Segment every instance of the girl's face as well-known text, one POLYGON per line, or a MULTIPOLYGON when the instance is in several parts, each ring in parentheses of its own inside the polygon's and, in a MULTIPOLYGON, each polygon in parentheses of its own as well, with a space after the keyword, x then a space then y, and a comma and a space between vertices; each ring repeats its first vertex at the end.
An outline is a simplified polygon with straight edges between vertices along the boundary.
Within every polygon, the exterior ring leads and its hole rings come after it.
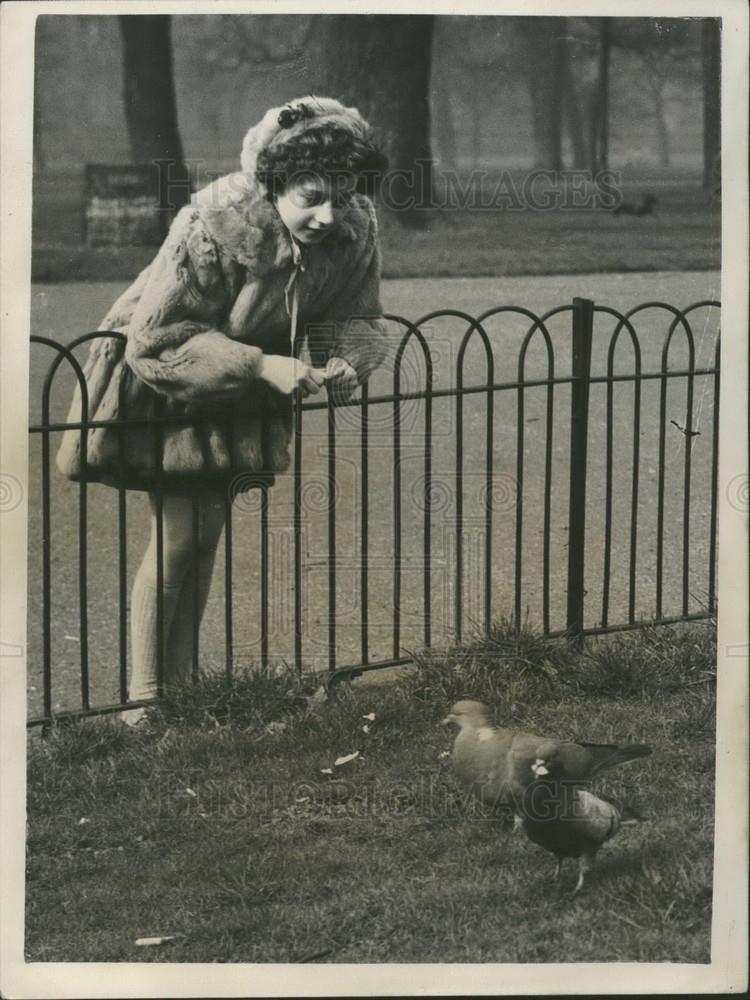
POLYGON ((345 208, 354 193, 356 182, 355 175, 328 177, 306 173, 290 182, 282 194, 276 197, 275 204, 280 217, 293 238, 299 243, 310 244, 321 242, 332 229, 341 210, 345 208))

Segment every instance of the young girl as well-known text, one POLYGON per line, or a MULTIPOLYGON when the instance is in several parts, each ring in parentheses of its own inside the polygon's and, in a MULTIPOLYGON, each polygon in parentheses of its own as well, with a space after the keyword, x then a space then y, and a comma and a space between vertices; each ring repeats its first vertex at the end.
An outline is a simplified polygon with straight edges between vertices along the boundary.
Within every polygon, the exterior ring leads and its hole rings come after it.
MULTIPOLYGON (((336 400, 346 400, 380 363, 385 355, 385 331, 379 297, 380 258, 374 209, 365 193, 386 163, 372 143, 370 129, 356 110, 331 99, 308 97, 271 110, 244 137, 240 172, 223 177, 201 191, 178 213, 157 256, 113 306, 99 329, 124 332, 127 343, 106 337, 95 339, 85 366, 89 420, 139 420, 138 426, 90 428, 83 462, 79 429, 66 430, 56 462, 68 477, 149 492, 152 537, 134 582, 131 604, 132 668, 129 699, 144 700, 157 696, 157 483, 162 497, 162 547, 163 681, 166 688, 188 677, 192 662, 195 609, 203 616, 217 547, 224 521, 225 497, 252 487, 254 475, 268 482, 288 467, 291 432, 291 396, 318 393, 323 384, 336 400), (292 357, 295 336, 306 336, 314 367, 292 357), (194 501, 200 514, 197 552, 193 524, 194 501), (170 415, 191 419, 170 424, 170 415)), ((68 420, 81 421, 81 392, 77 388, 68 420)), ((144 709, 122 713, 129 723, 139 722, 144 709)))

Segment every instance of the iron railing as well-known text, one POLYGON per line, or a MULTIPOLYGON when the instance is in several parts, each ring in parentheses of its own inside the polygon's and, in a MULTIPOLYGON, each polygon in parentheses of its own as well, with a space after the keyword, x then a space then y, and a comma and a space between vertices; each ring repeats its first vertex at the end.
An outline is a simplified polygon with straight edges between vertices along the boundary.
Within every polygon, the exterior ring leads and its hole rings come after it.
MULTIPOLYGON (((251 495, 258 532, 243 529, 241 539, 259 552, 257 613, 260 633, 251 651, 262 665, 289 658, 299 671, 322 666, 337 675, 411 662, 410 648, 435 645, 437 570, 449 597, 442 605, 440 641, 463 639, 469 619, 474 630, 488 630, 500 615, 538 627, 545 635, 582 637, 653 622, 664 623, 708 617, 715 611, 719 364, 718 301, 702 300, 682 310, 663 302, 646 302, 625 313, 579 298, 539 316, 524 307, 500 306, 474 317, 457 309, 434 310, 415 323, 391 314, 385 318, 399 331, 385 378, 393 383, 378 393, 378 378, 342 407, 317 399, 295 406, 292 470, 274 490, 291 487, 291 636, 291 647, 281 653, 273 647, 284 630, 272 627, 272 589, 284 575, 271 544, 279 524, 288 529, 288 515, 276 520, 267 482, 260 479, 251 495), (305 648, 314 630, 307 600, 320 600, 320 588, 304 587, 310 564, 310 518, 323 514, 326 540, 322 559, 326 590, 315 649, 305 648), (339 555, 341 449, 357 456, 347 462, 358 478, 347 556, 339 555), (515 374, 493 348, 491 323, 522 322, 515 374), (346 630, 349 663, 340 664, 341 602, 354 594, 358 621, 346 630), (635 324, 666 314, 668 321, 656 364, 643 363, 657 351, 656 334, 640 338, 635 324), (439 385, 446 373, 435 343, 456 351, 455 384, 439 385), (303 451, 311 439, 325 444, 312 478, 303 451), (527 571, 531 522, 542 541, 531 577, 527 571), (385 491, 390 498, 391 530, 372 514, 385 491), (499 405, 515 398, 515 433, 507 433, 499 405), (498 472, 498 453, 504 457, 514 437, 513 474, 498 472), (499 512, 514 522, 505 543, 497 538, 499 512), (600 386, 606 392, 599 417, 592 418, 592 395, 600 386), (483 378, 471 377, 469 356, 479 348, 483 378), (415 568, 421 576, 421 595, 406 585, 405 574, 415 568), (681 564, 677 584, 666 565, 666 548, 681 564), (700 439, 702 465, 696 478, 692 451, 700 439), (644 474, 644 450, 655 446, 654 465, 644 474), (374 654, 374 634, 386 624, 387 637, 374 654), (388 616, 373 625, 373 597, 388 616), (640 541, 645 534, 655 551, 650 565, 640 541), (463 333, 439 334, 446 321, 458 324, 463 333), (653 578, 652 603, 644 612, 643 593, 653 578), (703 320, 698 344, 690 321, 698 314, 703 320), (643 475, 657 480, 646 503, 643 475), (567 495, 567 513, 556 514, 556 498, 567 495), (711 435, 697 428, 711 409, 711 435), (643 403, 650 386, 658 388, 658 399, 643 403), (544 433, 533 441, 530 423, 539 423, 544 433), (534 344, 538 373, 527 371, 534 344), (569 370, 559 375, 559 359, 570 356, 569 370), (470 485, 480 514, 469 513, 470 485), (572 339, 559 328, 570 316, 572 339), (696 523, 695 489, 703 490, 696 523), (623 340, 629 347, 630 364, 623 365, 623 340), (437 535, 443 546, 442 559, 434 556, 437 535), (617 390, 631 387, 632 405, 617 390), (383 574, 390 580, 390 594, 384 596, 383 574), (601 354, 599 374, 593 368, 594 354, 601 354), (595 330, 597 321, 610 323, 608 331, 595 330), (316 503, 305 494, 312 480, 316 503), (416 410, 406 427, 407 404, 416 410)), ((88 432, 100 426, 151 426, 159 468, 165 419, 90 421, 86 383, 75 349, 100 336, 125 341, 122 333, 93 332, 65 344, 34 335, 31 342, 56 353, 42 383, 40 420, 29 427, 41 450, 38 473, 41 527, 40 572, 30 572, 33 597, 41 583, 41 601, 30 601, 30 677, 41 672, 41 703, 28 724, 120 710, 127 701, 129 538, 128 491, 96 491, 116 497, 116 590, 116 694, 99 678, 110 696, 91 698, 90 535, 102 526, 90 512, 90 483, 71 484, 52 469, 52 435, 79 428, 83 456, 88 432), (69 659, 64 680, 54 684, 53 632, 73 627, 53 617, 53 602, 69 584, 71 560, 76 559, 79 635, 64 637, 77 643, 79 704, 72 704, 69 659), (82 420, 73 424, 52 418, 52 388, 63 361, 83 392, 82 420), (77 545, 54 580, 53 546, 71 533, 53 528, 53 493, 64 489, 62 515, 75 497, 77 545)), ((234 607, 236 495, 225 495, 223 668, 230 680, 237 660, 234 607)), ((162 490, 156 487, 158 590, 163 582, 162 490)), ((203 662, 194 615, 194 678, 203 662)), ((198 547, 198 505, 193 517, 193 542, 198 547)), ((157 614, 163 632, 161 592, 157 614)))

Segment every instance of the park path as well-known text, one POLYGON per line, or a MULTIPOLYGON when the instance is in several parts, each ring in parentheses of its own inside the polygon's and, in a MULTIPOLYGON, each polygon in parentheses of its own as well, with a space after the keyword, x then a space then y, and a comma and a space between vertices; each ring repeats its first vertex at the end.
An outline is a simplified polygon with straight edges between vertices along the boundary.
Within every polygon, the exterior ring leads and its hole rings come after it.
MULTIPOLYGON (((383 284, 384 310, 414 320, 435 309, 455 309, 475 315, 495 305, 522 305, 540 314, 579 295, 623 311, 650 299, 684 307, 697 300, 720 297, 718 272, 654 273, 533 277, 386 280, 383 284)), ((668 423, 664 614, 679 613, 681 600, 682 476, 686 446, 692 449, 690 560, 691 611, 706 599, 713 380, 696 377, 693 428, 701 432, 690 441, 668 423)), ((375 660, 392 654, 393 610, 392 585, 393 513, 392 406, 384 404, 370 411, 369 541, 371 578, 369 587, 370 657, 375 660)), ((111 701, 117 694, 117 574, 116 493, 98 485, 89 490, 89 620, 93 701, 111 701)), ((359 558, 361 483, 358 411, 346 408, 337 414, 337 663, 357 663, 360 652, 359 558)), ((53 703, 59 710, 75 706, 79 685, 77 488, 53 473, 53 703)), ((320 668, 327 666, 328 606, 327 518, 324 499, 327 470, 325 413, 305 416, 304 464, 307 487, 304 533, 303 616, 305 662, 320 668)), ((432 640, 449 641, 454 625, 456 400, 447 397, 433 403, 432 640)), ((420 647, 423 633, 423 511, 421 507, 424 403, 402 404, 402 651, 420 647)), ((495 394, 492 562, 493 616, 512 611, 516 488, 516 391, 495 394)), ((485 397, 478 393, 464 402, 464 631, 481 620, 485 536, 480 504, 484 480, 485 397)), ((523 608, 532 626, 540 623, 545 390, 530 389, 525 392, 524 433, 523 608)), ((643 383, 642 400, 637 592, 636 613, 649 618, 654 612, 658 438, 658 382, 643 383)), ((32 292, 32 332, 65 342, 95 327, 124 283, 34 285, 32 292)), ((234 507, 234 654, 239 665, 259 657, 258 516, 251 501, 234 507)), ((291 482, 286 478, 273 490, 270 522, 271 592, 270 647, 273 658, 290 660, 293 647, 292 612, 291 482)), ((564 626, 570 390, 560 385, 555 391, 551 497, 550 613, 552 628, 564 626)), ((627 609, 626 581, 632 437, 632 387, 624 384, 615 391, 615 471, 612 620, 621 620, 627 609)), ((603 547, 604 387, 593 387, 591 400, 587 545, 587 625, 600 618, 603 547)), ((29 679, 32 713, 41 706, 41 476, 39 435, 30 450, 29 679)), ((424 329, 433 354, 436 388, 454 387, 457 350, 467 324, 454 318, 431 321, 424 329)), ((513 381, 517 376, 518 349, 528 321, 505 315, 486 325, 494 351, 496 381, 513 381)), ((224 654, 223 563, 220 555, 202 637, 205 666, 220 666, 224 654)), ((657 370, 670 317, 654 309, 638 320, 644 371, 657 370)), ((146 497, 135 492, 128 497, 128 575, 131 579, 146 541, 146 497)), ((711 365, 717 327, 716 311, 702 311, 695 316, 696 365, 711 365)), ((570 362, 570 318, 568 313, 549 322, 557 375, 568 373, 570 362)), ((31 417, 35 422, 50 351, 34 346, 31 367, 31 417)), ((402 390, 424 386, 424 365, 418 351, 409 346, 402 365, 402 390)), ((486 380, 486 361, 477 337, 465 357, 464 385, 486 380)), ((593 372, 602 372, 613 321, 606 317, 596 323, 593 372)), ((547 357, 538 334, 529 349, 526 378, 547 375, 547 357)), ((685 424, 685 383, 681 380, 668 394, 667 419, 685 424)), ((63 370, 53 395, 52 418, 65 418, 72 383, 63 370)), ((624 337, 616 354, 616 370, 632 371, 632 354, 624 337)), ((371 395, 393 389, 388 366, 373 379, 371 395)), ((676 337, 669 368, 682 367, 686 357, 684 337, 676 337)))

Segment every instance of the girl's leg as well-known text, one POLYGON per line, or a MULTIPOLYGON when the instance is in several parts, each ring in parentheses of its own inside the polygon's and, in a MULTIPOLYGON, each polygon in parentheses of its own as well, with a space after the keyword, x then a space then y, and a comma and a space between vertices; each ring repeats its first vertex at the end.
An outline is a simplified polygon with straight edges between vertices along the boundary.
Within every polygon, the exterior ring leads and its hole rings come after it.
MULTIPOLYGON (((131 601, 131 616, 132 668, 129 695, 131 701, 154 697, 157 693, 157 639, 158 633, 157 610, 157 505, 155 496, 149 495, 151 510, 151 535, 149 545, 135 579, 131 601)), ((163 679, 167 682, 169 669, 166 644, 185 576, 189 567, 192 536, 192 502, 186 498, 166 495, 163 499, 162 537, 163 541, 162 610, 162 635, 164 640, 163 679)), ((133 712, 124 715, 127 721, 136 720, 133 712)))
POLYGON ((216 493, 203 495, 195 500, 195 514, 191 505, 191 553, 190 564, 185 576, 169 634, 166 658, 169 668, 168 680, 173 683, 184 683, 190 679, 195 653, 195 638, 206 607, 217 549, 225 519, 224 495, 216 493), (194 522, 197 515, 197 538, 194 522))

